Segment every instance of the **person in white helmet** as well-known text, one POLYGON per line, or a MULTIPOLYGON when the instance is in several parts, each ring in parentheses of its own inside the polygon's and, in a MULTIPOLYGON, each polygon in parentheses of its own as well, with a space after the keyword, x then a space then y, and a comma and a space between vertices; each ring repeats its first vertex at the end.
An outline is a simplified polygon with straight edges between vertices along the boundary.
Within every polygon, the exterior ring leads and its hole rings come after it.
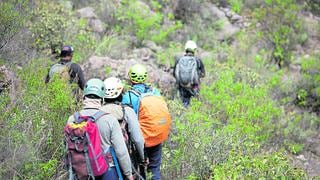
POLYGON ((190 103, 190 101, 191 97, 196 96, 199 92, 200 78, 203 78, 205 75, 205 68, 203 63, 201 59, 195 56, 195 54, 197 50, 197 44, 193 41, 190 40, 186 42, 185 47, 185 55, 181 57, 177 60, 175 62, 173 74, 176 79, 176 83, 178 87, 179 92, 183 105, 187 108, 190 103))
POLYGON ((144 139, 142 133, 140 129, 139 123, 137 115, 131 107, 122 104, 122 96, 124 85, 119 78, 111 77, 104 80, 104 84, 106 89, 104 99, 104 105, 99 109, 114 116, 118 121, 121 127, 122 131, 128 150, 129 154, 131 158, 134 176, 136 177, 140 175, 140 169, 141 165, 145 164, 144 149, 144 139))

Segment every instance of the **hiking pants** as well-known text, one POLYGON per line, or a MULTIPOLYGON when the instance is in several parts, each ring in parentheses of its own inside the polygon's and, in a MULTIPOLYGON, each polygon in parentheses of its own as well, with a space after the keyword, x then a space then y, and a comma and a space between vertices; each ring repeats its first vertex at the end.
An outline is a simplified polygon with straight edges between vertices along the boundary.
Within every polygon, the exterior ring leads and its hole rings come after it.
POLYGON ((115 167, 109 167, 107 171, 102 175, 98 177, 95 177, 96 180, 118 180, 119 178, 117 174, 116 169, 115 167))
POLYGON ((188 107, 189 106, 191 97, 192 97, 196 94, 199 93, 199 88, 198 88, 199 86, 197 85, 193 87, 195 88, 191 89, 188 89, 179 85, 178 88, 180 96, 181 99, 184 106, 184 107, 188 107))
POLYGON ((148 172, 151 172, 152 174, 152 180, 159 180, 161 179, 160 174, 160 168, 162 156, 162 144, 157 145, 152 147, 145 148, 147 156, 149 159, 149 163, 147 168, 148 172))

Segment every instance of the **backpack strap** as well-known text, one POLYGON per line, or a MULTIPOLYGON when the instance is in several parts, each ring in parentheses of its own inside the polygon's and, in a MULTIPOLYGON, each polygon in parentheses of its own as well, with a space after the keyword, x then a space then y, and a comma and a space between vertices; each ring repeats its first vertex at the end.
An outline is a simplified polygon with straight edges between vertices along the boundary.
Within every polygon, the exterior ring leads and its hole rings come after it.
POLYGON ((98 112, 91 116, 92 121, 95 122, 96 121, 105 115, 109 113, 104 112, 100 110, 98 112))
POLYGON ((114 162, 116 169, 119 179, 119 180, 123 180, 123 179, 119 165, 116 155, 116 154, 113 147, 110 147, 110 152, 114 162))

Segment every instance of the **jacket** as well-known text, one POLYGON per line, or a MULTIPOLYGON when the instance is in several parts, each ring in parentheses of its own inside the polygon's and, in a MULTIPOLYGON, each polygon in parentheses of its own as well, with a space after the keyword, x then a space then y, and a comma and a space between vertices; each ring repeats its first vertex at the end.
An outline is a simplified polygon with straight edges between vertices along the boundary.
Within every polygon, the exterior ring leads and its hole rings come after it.
MULTIPOLYGON (((120 166, 124 175, 128 178, 132 175, 131 162, 122 133, 121 128, 119 124, 117 119, 111 115, 107 114, 95 122, 99 130, 99 131, 101 138, 102 149, 105 151, 109 150, 110 146, 114 148, 116 155, 119 161, 120 166)), ((99 99, 92 99, 86 98, 84 101, 84 109, 80 111, 81 116, 82 115, 86 115, 88 116, 93 115, 97 112, 98 112, 101 107, 101 100, 99 99)), ((70 116, 67 123, 75 122, 74 121, 74 115, 70 116)))
POLYGON ((133 109, 127 106, 124 107, 124 116, 122 106, 114 103, 108 103, 101 107, 100 110, 109 113, 115 117, 118 121, 123 119, 127 122, 128 126, 128 132, 130 136, 131 141, 132 140, 136 147, 140 156, 140 160, 144 160, 144 139, 141 131, 139 125, 138 118, 136 114, 133 109))
MULTIPOLYGON (((78 84, 79 88, 84 89, 85 81, 83 72, 81 68, 78 64, 74 63, 71 63, 69 71, 70 79, 71 82, 76 82, 78 84)), ((48 83, 50 79, 49 74, 50 68, 46 77, 45 82, 46 83, 48 83)), ((58 63, 63 64, 65 64, 69 62, 61 59, 58 63)))
MULTIPOLYGON (((139 96, 132 92, 128 91, 123 95, 122 104, 128 105, 132 107, 137 114, 138 114, 139 102, 139 96)), ((159 95, 160 97, 160 93, 159 90, 155 88, 151 88, 145 84, 143 83, 139 84, 134 84, 132 87, 132 89, 138 92, 143 93, 149 92, 153 91, 155 95, 159 95)))

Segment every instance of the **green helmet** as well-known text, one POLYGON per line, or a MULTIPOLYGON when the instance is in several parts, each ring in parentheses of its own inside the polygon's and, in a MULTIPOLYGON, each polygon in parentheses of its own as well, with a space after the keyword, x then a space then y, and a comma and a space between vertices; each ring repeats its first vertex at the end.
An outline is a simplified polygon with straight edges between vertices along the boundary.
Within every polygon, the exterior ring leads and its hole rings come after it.
POLYGON ((139 64, 135 64, 137 65, 132 66, 130 69, 128 74, 131 81, 131 82, 136 83, 143 83, 147 80, 148 76, 147 70, 144 65, 139 64))
POLYGON ((101 98, 103 98, 105 95, 105 86, 103 81, 99 79, 94 78, 89 80, 88 80, 84 88, 84 93, 85 97, 87 95, 95 95, 101 98))

